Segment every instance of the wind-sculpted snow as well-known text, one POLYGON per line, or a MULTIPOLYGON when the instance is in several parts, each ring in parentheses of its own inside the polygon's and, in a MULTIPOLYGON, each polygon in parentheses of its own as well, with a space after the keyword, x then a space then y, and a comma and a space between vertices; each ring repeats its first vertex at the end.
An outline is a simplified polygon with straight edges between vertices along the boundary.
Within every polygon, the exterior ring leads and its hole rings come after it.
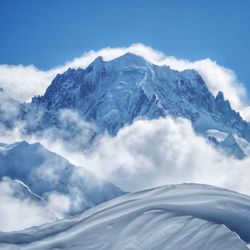
POLYGON ((38 250, 53 249, 72 249, 132 250, 161 249, 182 250, 186 249, 199 250, 217 249, 238 250, 248 250, 246 243, 250 243, 250 197, 211 186, 191 184, 182 185, 166 186, 140 192, 125 195, 92 208, 77 216, 54 223, 13 233, 4 233, 0 234, 1 249, 34 249, 38 250))

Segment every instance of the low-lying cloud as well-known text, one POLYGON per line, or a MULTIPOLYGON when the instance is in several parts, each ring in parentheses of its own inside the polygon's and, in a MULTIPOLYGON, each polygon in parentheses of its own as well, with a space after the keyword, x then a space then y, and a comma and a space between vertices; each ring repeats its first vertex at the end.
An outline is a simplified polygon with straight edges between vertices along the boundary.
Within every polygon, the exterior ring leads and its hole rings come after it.
POLYGON ((99 177, 112 182, 126 191, 135 191, 156 186, 177 183, 190 182, 208 184, 226 188, 243 193, 250 194, 250 185, 249 180, 250 172, 249 168, 250 162, 250 158, 239 160, 225 155, 217 150, 203 137, 196 134, 192 127, 190 121, 181 118, 175 119, 168 117, 155 120, 138 120, 131 125, 123 128, 119 131, 116 137, 105 135, 99 138, 95 143, 91 151, 86 152, 80 151, 69 151, 63 144, 55 142, 53 143, 43 140, 44 145, 62 155, 76 165, 85 167, 99 177))
MULTIPOLYGON (((25 135, 21 132, 25 124, 16 121, 13 128, 7 129, 0 124, 0 132, 1 142, 11 143, 25 139, 30 142, 40 142, 49 149, 63 156, 74 164, 86 168, 102 179, 112 182, 126 191, 135 191, 162 185, 177 183, 190 182, 209 184, 230 189, 250 195, 250 184, 249 180, 250 172, 250 158, 239 160, 229 157, 218 151, 204 138, 195 133, 190 122, 184 119, 175 119, 168 117, 155 120, 136 120, 132 125, 122 128, 115 138, 105 134, 96 138, 91 148, 87 150, 79 149, 89 141, 95 130, 94 126, 82 120, 77 113, 67 110, 62 110, 59 115, 61 130, 52 126, 37 134, 25 135)), ((193 69, 197 70, 206 82, 209 89, 215 96, 220 89, 236 110, 240 111, 244 118, 249 119, 250 109, 246 107, 247 99, 246 92, 243 85, 239 82, 234 72, 219 65, 210 59, 206 59, 193 62, 169 56, 142 44, 135 44, 125 48, 107 48, 97 51, 91 51, 60 66, 47 71, 40 70, 33 66, 13 65, 0 65, 0 87, 4 88, 9 95, 20 101, 29 101, 35 95, 43 94, 46 89, 56 74, 64 72, 68 68, 85 68, 98 56, 102 56, 106 60, 110 60, 129 52, 142 56, 146 59, 158 65, 168 65, 175 70, 193 69)), ((40 203, 35 201, 29 197, 16 196, 18 185, 10 181, 4 180, 0 182, 0 195, 1 199, 0 214, 0 230, 5 231, 18 230, 32 226, 54 221, 55 219, 51 212, 40 203)), ((66 195, 56 192, 47 193, 47 202, 49 207, 54 210, 59 218, 65 217, 72 208, 76 209, 86 198, 76 189, 72 189, 70 195, 66 195)), ((4 121, 16 116, 16 107, 4 101, 0 106, 1 117, 4 121)), ((41 178, 54 182, 58 181, 58 174, 52 169, 43 164, 38 170, 41 178)), ((31 116, 32 122, 38 122, 41 114, 37 114, 37 119, 31 116)), ((78 172, 74 178, 80 176, 78 172)))
MULTIPOLYGON (((14 130, 0 130, 0 137, 7 143, 20 139, 25 139, 31 142, 39 141, 47 148, 63 156, 75 165, 84 167, 89 170, 96 176, 104 180, 112 182, 124 190, 132 192, 162 185, 182 183, 186 182, 208 184, 226 188, 250 195, 250 185, 249 181, 250 171, 250 158, 239 160, 225 155, 214 148, 207 139, 196 134, 190 121, 182 118, 175 118, 168 117, 152 120, 141 119, 121 129, 115 137, 105 134, 101 135, 95 139, 92 146, 86 150, 81 149, 81 143, 88 134, 80 133, 78 139, 66 142, 57 136, 51 137, 53 133, 56 134, 56 128, 51 128, 50 132, 46 131, 42 134, 23 137, 16 126, 14 130)), ((30 226, 42 224, 51 221, 49 216, 38 204, 34 203, 28 198, 23 199, 13 196, 13 187, 6 189, 6 183, 0 183, 0 196, 5 205, 0 208, 0 216, 7 219, 0 220, 0 229, 5 231, 22 229, 30 226), (32 215, 31 219, 24 221, 20 218, 25 218, 26 213, 32 215)), ((86 197, 77 189, 72 189, 70 194, 66 195, 53 191, 47 194, 46 199, 48 206, 54 211, 58 218, 64 218, 72 208, 76 210, 86 197)), ((58 167, 55 161, 48 165, 42 165, 37 169, 40 178, 56 182, 58 181, 58 167)), ((79 183, 81 173, 87 182, 89 173, 81 169, 73 172, 72 185, 79 183)), ((64 120, 68 116, 85 129, 86 123, 69 111, 64 111, 67 113, 61 115, 64 120)), ((83 186, 90 187, 86 182, 83 186)), ((93 178, 88 179, 93 182, 93 178)))
POLYGON ((209 59, 199 60, 194 62, 187 60, 169 56, 148 46, 141 44, 134 44, 128 47, 112 48, 105 48, 98 51, 90 51, 85 53, 81 56, 65 63, 65 64, 46 71, 41 70, 32 65, 25 66, 23 65, 0 65, 0 87, 4 88, 8 94, 20 101, 29 101, 35 95, 43 94, 48 86, 56 75, 63 72, 70 67, 73 68, 86 68, 96 57, 101 56, 106 60, 110 60, 129 52, 136 54, 158 65, 167 65, 176 70, 193 69, 198 71, 206 82, 209 89, 215 96, 219 91, 223 91, 226 97, 231 103, 234 108, 239 111, 246 106, 247 98, 244 86, 238 81, 237 77, 233 71, 217 64, 216 62, 209 59))
POLYGON ((22 186, 17 182, 13 181, 8 178, 4 178, 0 183, 0 195, 1 199, 0 214, 0 231, 8 232, 12 231, 21 230, 35 225, 37 226, 46 223, 55 221, 57 218, 53 212, 49 209, 45 203, 40 200, 35 199, 27 190, 24 191, 22 186))
MULTIPOLYGON (((137 120, 132 124, 121 129, 115 137, 106 134, 100 135, 95 139, 91 147, 86 149, 82 147, 90 138, 93 132, 91 124, 85 122, 73 112, 69 110, 62 110, 59 115, 63 130, 59 130, 55 127, 51 127, 43 132, 39 131, 39 135, 33 134, 23 136, 17 126, 12 130, 6 130, 2 129, 0 135, 3 142, 8 143, 23 139, 27 140, 31 143, 38 142, 42 143, 46 148, 63 156, 72 163, 77 166, 82 166, 104 180, 112 182, 126 191, 134 191, 166 184, 189 182, 202 183, 214 185, 249 194, 250 187, 249 180, 250 172, 249 168, 250 162, 250 158, 240 160, 230 157, 219 151, 205 138, 196 134, 190 121, 182 118, 173 118, 169 117, 152 120, 137 120), (70 126, 76 127, 78 132, 70 140, 67 130, 69 121, 74 122, 70 126)), ((59 178, 52 170, 51 166, 39 169, 41 178, 52 179, 59 178)))

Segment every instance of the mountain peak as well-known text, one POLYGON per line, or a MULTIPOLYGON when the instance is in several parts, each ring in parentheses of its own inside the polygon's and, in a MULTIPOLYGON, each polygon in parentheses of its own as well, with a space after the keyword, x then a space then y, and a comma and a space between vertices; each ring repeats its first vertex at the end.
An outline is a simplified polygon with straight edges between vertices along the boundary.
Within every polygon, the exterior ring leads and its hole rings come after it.
POLYGON ((98 58, 97 56, 91 64, 92 65, 103 63, 104 61, 102 56, 98 56, 98 58))
POLYGON ((138 55, 134 54, 130 52, 127 52, 127 53, 123 55, 112 60, 111 62, 115 62, 121 64, 125 64, 138 65, 145 66, 147 65, 147 61, 142 57, 138 55))
POLYGON ((222 100, 220 101, 224 101, 224 95, 222 91, 219 91, 216 96, 216 100, 218 101, 222 100))

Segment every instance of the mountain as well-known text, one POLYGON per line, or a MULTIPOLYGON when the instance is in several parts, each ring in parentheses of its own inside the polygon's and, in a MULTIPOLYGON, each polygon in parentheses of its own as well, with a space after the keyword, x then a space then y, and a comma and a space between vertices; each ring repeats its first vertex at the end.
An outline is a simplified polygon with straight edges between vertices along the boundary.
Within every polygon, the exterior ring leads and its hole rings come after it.
POLYGON ((236 135, 229 134, 223 141, 219 143, 219 146, 223 148, 224 151, 231 155, 235 155, 237 158, 242 159, 246 157, 246 156, 250 156, 250 146, 249 142, 240 137, 236 135))
MULTIPOLYGON (((189 119, 192 123, 197 132, 205 134, 207 130, 215 129, 224 132, 237 135, 250 142, 250 125, 241 118, 240 114, 231 108, 229 101, 225 100, 223 93, 219 92, 216 97, 211 94, 201 76, 194 70, 189 70, 179 71, 173 70, 166 66, 157 66, 134 54, 129 53, 110 61, 105 61, 99 57, 85 69, 68 69, 65 73, 57 75, 48 88, 43 96, 34 97, 29 108, 40 114, 39 122, 35 125, 31 125, 28 131, 38 131, 51 126, 63 127, 57 115, 64 110, 71 110, 77 113, 81 119, 94 125, 89 136, 90 141, 97 134, 107 131, 112 135, 116 135, 120 128, 127 124, 131 124, 136 119, 143 117, 152 119, 168 115, 175 117, 183 117, 189 119)), ((79 131, 75 129, 71 133, 76 135, 79 131)), ((26 117, 33 112, 27 111, 26 117)))
POLYGON ((18 232, 8 233, 0 233, 0 249, 34 249, 38 250, 57 249, 101 249, 105 250, 130 249, 144 250, 148 249, 191 250, 219 250, 223 249, 232 250, 248 250, 247 245, 250 241, 250 197, 226 190, 210 186, 192 184, 166 186, 129 194, 101 204, 76 216, 65 220, 18 232))
MULTIPOLYGON (((31 103, 19 103, 9 97, 1 89, 0 94, 0 107, 0 121, 6 128, 15 127, 15 123, 21 124, 22 133, 27 134, 45 135, 55 139, 61 139, 78 149, 83 147, 88 148, 95 137, 107 131, 110 135, 115 136, 124 125, 129 125, 136 119, 144 118, 153 119, 169 115, 173 117, 183 117, 189 119, 198 133, 206 136, 208 131, 214 130, 222 133, 230 134, 250 143, 250 124, 241 118, 240 114, 232 109, 228 100, 225 100, 223 93, 219 92, 216 97, 211 94, 201 76, 194 70, 175 71, 166 66, 155 65, 136 55, 129 53, 110 61, 105 61, 100 57, 96 58, 86 69, 69 69, 62 74, 58 74, 47 89, 43 96, 34 97, 31 103)), ((230 150, 227 143, 221 143, 220 148, 226 153, 241 159, 249 155, 244 152, 240 153, 235 149, 230 150)), ((215 137, 210 141, 214 142, 215 137)))
POLYGON ((11 144, 0 144, 0 178, 7 177, 13 180, 17 180, 27 186, 33 193, 49 203, 53 206, 58 200, 62 202, 61 205, 55 207, 55 211, 62 217, 74 214, 84 210, 102 202, 112 199, 125 193, 114 185, 108 182, 103 181, 93 175, 93 174, 81 167, 76 167, 62 157, 46 149, 40 143, 30 144, 24 141, 11 144), (65 204, 65 208, 63 211, 63 200, 65 204))

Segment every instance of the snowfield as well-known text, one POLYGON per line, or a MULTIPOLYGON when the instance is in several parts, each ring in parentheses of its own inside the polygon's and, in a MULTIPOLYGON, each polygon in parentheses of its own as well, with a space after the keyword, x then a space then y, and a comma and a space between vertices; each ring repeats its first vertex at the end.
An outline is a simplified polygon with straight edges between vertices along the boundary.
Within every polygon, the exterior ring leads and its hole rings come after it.
POLYGON ((201 250, 211 249, 216 250, 245 250, 250 242, 250 197, 226 190, 210 186, 194 184, 182 184, 180 185, 165 186, 135 193, 128 194, 101 204, 73 217, 54 223, 32 228, 17 232, 0 234, 0 249, 64 249, 131 250, 163 249, 180 250, 184 249, 201 250))

